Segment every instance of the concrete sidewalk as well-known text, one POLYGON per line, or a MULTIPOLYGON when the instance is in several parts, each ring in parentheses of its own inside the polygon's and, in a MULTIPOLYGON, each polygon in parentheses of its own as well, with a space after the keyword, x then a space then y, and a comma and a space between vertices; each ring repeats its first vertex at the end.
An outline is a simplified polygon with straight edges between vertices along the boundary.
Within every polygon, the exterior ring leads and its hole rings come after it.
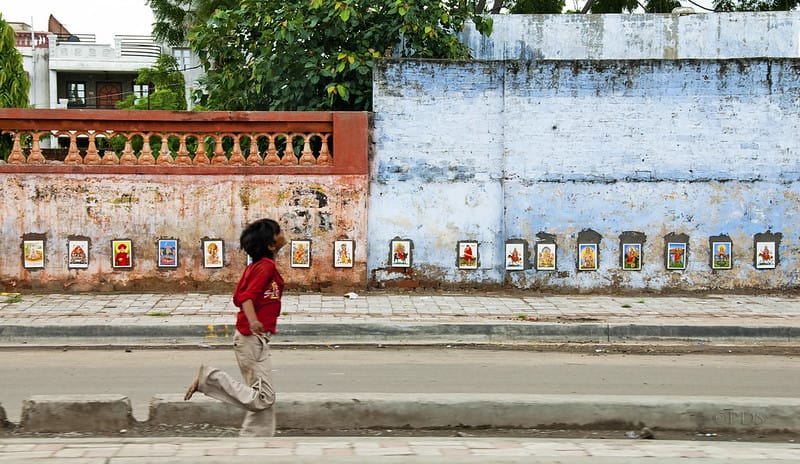
MULTIPOLYGON (((793 296, 708 295, 702 296, 638 296, 634 297, 526 295, 437 293, 433 294, 370 292, 353 298, 319 293, 286 293, 275 343, 526 343, 541 341, 565 341, 610 343, 643 340, 690 341, 732 341, 794 343, 800 340, 800 299, 793 296)), ((197 293, 163 294, 6 294, 0 295, 0 344, 58 344, 71 342, 122 343, 212 344, 229 342, 233 329, 235 309, 229 295, 197 293)))
POLYGON ((428 463, 451 464, 459 463, 604 464, 670 464, 696 462, 711 464, 726 463, 800 463, 800 444, 623 440, 515 439, 503 438, 413 438, 284 437, 265 439, 224 438, 216 439, 203 438, 55 439, 0 439, 0 462, 32 464, 57 462, 63 464, 134 464, 157 463, 184 464, 251 464, 268 462, 274 464, 324 463, 417 464, 428 463))

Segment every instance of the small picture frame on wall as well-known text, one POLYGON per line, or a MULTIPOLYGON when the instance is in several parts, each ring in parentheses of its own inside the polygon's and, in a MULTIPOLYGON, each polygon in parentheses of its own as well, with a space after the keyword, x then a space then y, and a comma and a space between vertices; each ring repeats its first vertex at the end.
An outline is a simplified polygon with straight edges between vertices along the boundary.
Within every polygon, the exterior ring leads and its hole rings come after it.
POLYGON ((224 242, 220 239, 203 239, 202 241, 203 261, 204 268, 222 268, 224 265, 224 242))
POLYGON ((732 253, 732 242, 722 241, 711 242, 711 250, 712 255, 711 257, 712 269, 719 270, 723 270, 732 269, 732 262, 733 258, 732 253))
POLYGON ((292 240, 290 244, 290 266, 294 268, 309 268, 311 263, 311 240, 292 240))
POLYGON ((767 242, 756 242, 756 258, 755 265, 756 269, 776 269, 776 263, 777 249, 776 242, 769 241, 767 242))
POLYGON ((407 268, 411 267, 412 253, 412 245, 410 240, 402 239, 393 239, 390 244, 390 267, 407 268))
POLYGON ((26 269, 39 269, 44 268, 45 258, 45 240, 23 240, 23 267, 26 269))
POLYGON ((133 250, 132 241, 129 239, 117 239, 111 241, 112 253, 112 268, 117 269, 129 269, 133 267, 133 250))
POLYGON ((625 243, 622 245, 623 261, 623 270, 641 270, 642 264, 642 245, 639 243, 625 243))
POLYGON ((67 249, 68 269, 84 269, 89 267, 89 240, 68 240, 67 245, 67 249))
POLYGON ((178 240, 173 238, 168 238, 166 239, 159 239, 157 243, 157 267, 162 268, 177 268, 179 256, 178 240))
POLYGON ((598 267, 598 245, 595 243, 582 243, 578 245, 578 271, 596 271, 598 267))
POLYGON ((510 271, 519 271, 525 269, 526 245, 524 242, 516 241, 510 241, 505 243, 505 270, 510 271))
POLYGON ((666 249, 666 268, 669 270, 685 270, 686 267, 688 244, 683 242, 668 242, 666 249))
POLYGON ((457 257, 458 269, 472 270, 478 268, 478 242, 472 241, 458 241, 457 248, 458 252, 457 257))
POLYGON ((557 248, 555 243, 538 243, 536 247, 536 269, 539 271, 555 271, 557 266, 556 259, 556 254, 557 248))
POLYGON ((354 240, 334 240, 334 268, 352 268, 353 264, 354 240))

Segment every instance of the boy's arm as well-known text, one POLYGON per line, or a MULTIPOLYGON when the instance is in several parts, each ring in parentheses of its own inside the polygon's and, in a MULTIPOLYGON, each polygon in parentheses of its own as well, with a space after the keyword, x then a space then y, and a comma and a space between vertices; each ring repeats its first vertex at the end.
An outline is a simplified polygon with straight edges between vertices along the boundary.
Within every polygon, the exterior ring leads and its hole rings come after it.
POLYGON ((252 299, 248 299, 242 303, 241 307, 248 320, 250 324, 250 329, 253 334, 258 335, 263 335, 264 331, 263 325, 258 319, 255 310, 254 304, 252 299))

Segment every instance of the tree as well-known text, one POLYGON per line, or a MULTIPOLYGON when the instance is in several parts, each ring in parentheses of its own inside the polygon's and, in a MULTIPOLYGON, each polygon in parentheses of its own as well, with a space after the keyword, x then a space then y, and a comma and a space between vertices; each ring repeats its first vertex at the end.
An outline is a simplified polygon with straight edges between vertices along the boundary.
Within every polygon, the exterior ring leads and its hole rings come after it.
POLYGON ((224 10, 232 9, 238 6, 240 0, 147 0, 147 4, 153 9, 155 22, 153 28, 153 35, 157 40, 162 41, 172 46, 182 46, 186 44, 189 30, 193 25, 206 22, 217 9, 224 10))
POLYGON ((159 56, 156 63, 153 67, 139 69, 135 82, 140 85, 151 84, 155 87, 155 91, 146 98, 140 98, 137 102, 137 96, 132 94, 117 104, 120 109, 128 109, 145 110, 149 109, 170 110, 186 110, 185 83, 183 75, 179 69, 177 61, 173 56, 164 54, 159 56))
MULTIPOLYGON (((197 3, 215 3, 217 7, 205 20, 196 12, 188 29, 188 43, 198 55, 206 73, 201 82, 201 89, 194 95, 201 108, 223 110, 371 110, 372 71, 375 60, 385 56, 425 58, 467 59, 470 51, 456 37, 468 19, 472 19, 483 33, 491 33, 491 21, 472 14, 473 6, 470 0, 443 1, 439 0, 240 0, 228 5, 223 1, 206 0, 197 3)), ((157 0, 150 0, 156 18, 167 17, 156 9, 157 0)), ((182 22, 171 27, 184 27, 182 22)))
MULTIPOLYGON (((24 108, 29 106, 29 97, 30 81, 23 67, 22 56, 16 49, 16 41, 15 32, 5 20, 0 12, 0 61, 0 108, 24 108)), ((8 134, 3 134, 0 127, 0 155, 4 159, 9 155, 12 145, 12 137, 8 134)))
POLYGON ((797 0, 714 0, 714 7, 715 11, 722 12, 749 11, 788 11, 796 8, 800 2, 797 0))
POLYGON ((648 13, 671 13, 673 9, 681 6, 680 0, 647 0, 644 6, 645 11, 648 13))
POLYGON ((510 8, 509 12, 512 14, 561 14, 565 5, 565 0, 517 0, 515 4, 510 8))
POLYGON ((30 82, 22 63, 22 56, 16 49, 16 41, 15 32, 5 20, 0 12, 0 55, 3 59, 0 59, 0 108, 23 108, 29 106, 29 96, 30 82))

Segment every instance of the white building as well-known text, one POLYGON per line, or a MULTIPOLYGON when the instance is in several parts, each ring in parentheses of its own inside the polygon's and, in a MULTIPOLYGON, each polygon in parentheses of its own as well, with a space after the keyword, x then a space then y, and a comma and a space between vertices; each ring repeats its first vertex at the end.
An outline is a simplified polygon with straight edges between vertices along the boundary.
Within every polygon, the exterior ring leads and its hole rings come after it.
POLYGON ((201 73, 197 59, 188 48, 172 48, 156 44, 150 36, 115 35, 113 44, 97 44, 94 35, 72 34, 51 14, 47 32, 35 32, 27 23, 9 22, 16 33, 16 47, 23 57, 23 65, 30 78, 31 84, 29 101, 34 108, 65 108, 116 109, 116 103, 133 93, 140 97, 146 97, 153 89, 134 83, 139 69, 153 66, 161 53, 169 53, 176 57, 183 72, 186 84, 187 106, 192 107, 189 98, 192 87, 201 73))

